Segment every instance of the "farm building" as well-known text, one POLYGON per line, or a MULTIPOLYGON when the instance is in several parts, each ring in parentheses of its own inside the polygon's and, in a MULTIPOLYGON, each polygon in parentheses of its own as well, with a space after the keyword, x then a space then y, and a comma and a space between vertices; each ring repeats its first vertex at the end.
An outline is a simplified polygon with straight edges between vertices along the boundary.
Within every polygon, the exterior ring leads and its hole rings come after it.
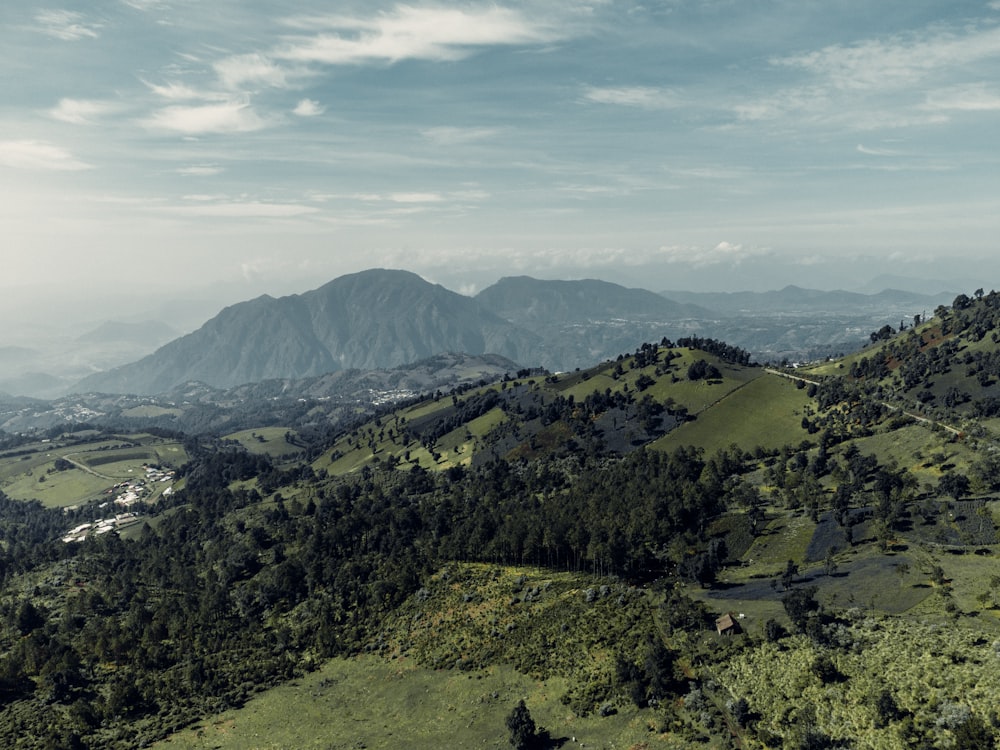
POLYGON ((733 613, 726 613, 716 619, 716 627, 718 635, 734 635, 742 632, 739 624, 733 613))

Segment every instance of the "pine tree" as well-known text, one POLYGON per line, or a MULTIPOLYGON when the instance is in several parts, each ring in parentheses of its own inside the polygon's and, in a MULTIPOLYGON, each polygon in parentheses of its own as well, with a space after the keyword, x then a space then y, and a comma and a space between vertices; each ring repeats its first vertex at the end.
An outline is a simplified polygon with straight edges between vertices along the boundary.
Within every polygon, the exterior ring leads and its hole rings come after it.
POLYGON ((510 741, 515 750, 530 750, 538 745, 538 736, 536 726, 525 703, 523 698, 506 718, 506 725, 510 732, 510 741))

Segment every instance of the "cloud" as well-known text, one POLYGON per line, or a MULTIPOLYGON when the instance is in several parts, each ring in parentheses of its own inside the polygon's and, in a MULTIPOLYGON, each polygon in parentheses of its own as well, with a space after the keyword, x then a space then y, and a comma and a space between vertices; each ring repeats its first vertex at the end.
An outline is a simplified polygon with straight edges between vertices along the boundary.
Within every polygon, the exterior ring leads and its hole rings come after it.
POLYGON ((991 22, 972 20, 962 26, 938 24, 910 32, 828 46, 804 53, 770 58, 769 63, 777 71, 796 71, 804 75, 800 84, 787 86, 760 98, 736 103, 732 108, 740 122, 772 122, 776 127, 800 124, 857 131, 948 124, 951 110, 980 111, 1000 109, 1000 98, 983 84, 963 84, 971 75, 982 81, 992 79, 996 60, 1000 57, 1000 27, 991 22), (941 84, 950 79, 960 82, 947 88, 941 84))
POLYGON ((979 111, 993 111, 1000 110, 1000 94, 989 89, 986 84, 980 83, 940 90, 928 94, 923 108, 931 110, 979 111))
POLYGON ((288 85, 286 71, 265 56, 258 53, 253 53, 228 57, 215 63, 213 67, 223 86, 229 90, 241 90, 248 87, 253 88, 268 87, 283 88, 288 85))
POLYGON ((299 101, 293 111, 294 114, 300 117, 312 117, 320 115, 325 112, 325 108, 317 101, 306 98, 299 101))
POLYGON ((862 144, 858 144, 856 148, 857 152, 868 155, 884 157, 900 156, 900 152, 889 149, 882 149, 867 147, 862 144))
POLYGON ((184 206, 174 206, 164 210, 171 213, 189 216, 217 218, 293 218, 315 213, 319 210, 315 207, 297 204, 250 201, 244 202, 214 202, 216 196, 184 196, 190 200, 195 201, 198 205, 184 206))
POLYGON ((213 165, 193 165, 186 167, 178 168, 175 173, 185 176, 213 176, 219 174, 224 171, 221 167, 213 165))
POLYGON ((166 9, 170 6, 162 0, 120 0, 126 5, 134 9, 146 12, 156 10, 166 9))
POLYGON ((19 140, 15 141, 0 141, 0 166, 22 169, 62 171, 77 171, 90 169, 91 165, 78 160, 63 148, 45 142, 32 140, 19 140))
POLYGON ((224 101, 229 97, 222 93, 196 89, 186 85, 173 82, 161 85, 146 81, 142 82, 155 94, 161 98, 172 101, 224 101))
POLYGON ((939 30, 925 34, 897 35, 886 40, 876 39, 863 41, 850 45, 832 45, 809 53, 773 59, 775 65, 801 69, 820 76, 836 89, 852 91, 889 89, 913 84, 929 75, 943 70, 971 64, 1000 55, 1000 28, 992 26, 958 33, 939 30))
POLYGON ((404 193, 393 193, 387 199, 397 203, 435 203, 444 201, 444 197, 437 193, 411 192, 404 193))
POLYGON ((722 241, 709 250, 699 246, 664 246, 660 248, 660 259, 670 263, 682 263, 698 268, 723 264, 737 265, 750 258, 769 256, 772 252, 759 248, 748 248, 741 244, 722 241))
POLYGON ((258 115, 246 102, 224 102, 223 103, 192 106, 175 105, 164 108, 142 121, 143 125, 152 130, 172 131, 188 135, 236 133, 251 132, 268 127, 271 123, 258 115))
POLYGON ((662 109, 676 107, 679 103, 675 92, 668 89, 638 86, 630 87, 588 87, 584 93, 584 99, 591 102, 649 109, 662 109))
POLYGON ((66 41, 75 41, 87 38, 98 38, 97 30, 101 28, 101 24, 85 23, 82 14, 66 10, 45 10, 37 13, 34 17, 35 22, 41 27, 37 30, 51 37, 66 41))
POLYGON ((481 272, 499 272, 506 276, 512 273, 565 273, 566 268, 594 270, 628 267, 639 268, 662 259, 656 251, 635 248, 607 247, 548 247, 544 249, 516 246, 498 248, 452 247, 428 246, 386 251, 380 259, 380 263, 395 267, 405 267, 413 269, 445 269, 452 271, 457 267, 474 267, 481 272))
POLYGON ((423 137, 439 145, 457 145, 490 139, 501 131, 497 128, 486 127, 472 128, 442 126, 425 129, 420 132, 423 137))
POLYGON ((57 106, 49 111, 49 115, 55 119, 73 124, 92 124, 97 119, 118 109, 118 105, 113 103, 93 100, 84 100, 64 98, 59 101, 57 106))
POLYGON ((550 41, 558 37, 554 29, 544 24, 532 23, 515 10, 493 6, 474 8, 447 8, 398 6, 393 10, 370 18, 334 17, 302 19, 292 19, 288 24, 301 28, 324 27, 330 31, 292 40, 274 53, 277 58, 310 63, 338 65, 373 63, 393 63, 408 59, 440 61, 454 61, 468 56, 477 47, 531 44, 550 41))

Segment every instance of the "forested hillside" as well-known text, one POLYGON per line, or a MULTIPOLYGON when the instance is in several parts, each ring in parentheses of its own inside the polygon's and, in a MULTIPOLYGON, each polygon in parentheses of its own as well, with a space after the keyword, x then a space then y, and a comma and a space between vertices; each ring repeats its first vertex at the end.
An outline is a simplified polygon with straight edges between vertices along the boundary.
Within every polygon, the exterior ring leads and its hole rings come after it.
MULTIPOLYGON (((414 399, 336 434, 287 434, 281 451, 270 450, 265 434, 185 437, 176 491, 138 508, 143 523, 74 543, 59 540, 66 528, 104 499, 64 511, 4 498, 0 510, 0 743, 10 747, 139 747, 320 668, 330 659, 366 658, 436 670, 442 680, 464 672, 472 684, 506 668, 561 687, 536 704, 502 706, 515 719, 497 723, 494 746, 505 747, 509 737, 540 747, 570 742, 638 743, 651 747, 992 747, 999 722, 994 675, 1000 655, 1000 564, 996 516, 1000 483, 993 416, 998 295, 976 294, 905 330, 873 331, 871 347, 852 358, 787 372, 753 366, 746 351, 711 339, 662 340, 583 371, 559 374, 523 372, 414 399), (542 729, 526 719, 532 708, 558 720, 542 729)), ((28 455, 36 486, 80 472, 52 444, 11 437, 0 452, 0 480, 13 482, 28 455)), ((378 746, 388 740, 381 725, 340 724, 334 715, 314 729, 318 738, 378 746)), ((261 744, 235 734, 226 746, 261 744)))

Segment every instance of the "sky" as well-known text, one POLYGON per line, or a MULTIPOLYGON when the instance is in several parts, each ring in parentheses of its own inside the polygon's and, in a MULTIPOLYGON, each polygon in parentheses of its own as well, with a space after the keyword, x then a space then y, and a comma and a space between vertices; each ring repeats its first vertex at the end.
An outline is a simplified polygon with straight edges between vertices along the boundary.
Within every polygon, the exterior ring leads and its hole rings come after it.
POLYGON ((936 284, 995 286, 1000 210, 1000 2, 953 0, 708 0, 424 3, 237 0, 27 0, 0 7, 0 315, 10 324, 29 301, 58 300, 97 306, 119 299, 126 308, 178 294, 214 293, 221 306, 266 292, 276 295, 310 290, 338 276, 372 267, 405 268, 462 293, 473 293, 504 276, 525 274, 541 278, 601 278, 654 290, 767 290, 793 283, 818 289, 862 289, 887 275, 936 284))

